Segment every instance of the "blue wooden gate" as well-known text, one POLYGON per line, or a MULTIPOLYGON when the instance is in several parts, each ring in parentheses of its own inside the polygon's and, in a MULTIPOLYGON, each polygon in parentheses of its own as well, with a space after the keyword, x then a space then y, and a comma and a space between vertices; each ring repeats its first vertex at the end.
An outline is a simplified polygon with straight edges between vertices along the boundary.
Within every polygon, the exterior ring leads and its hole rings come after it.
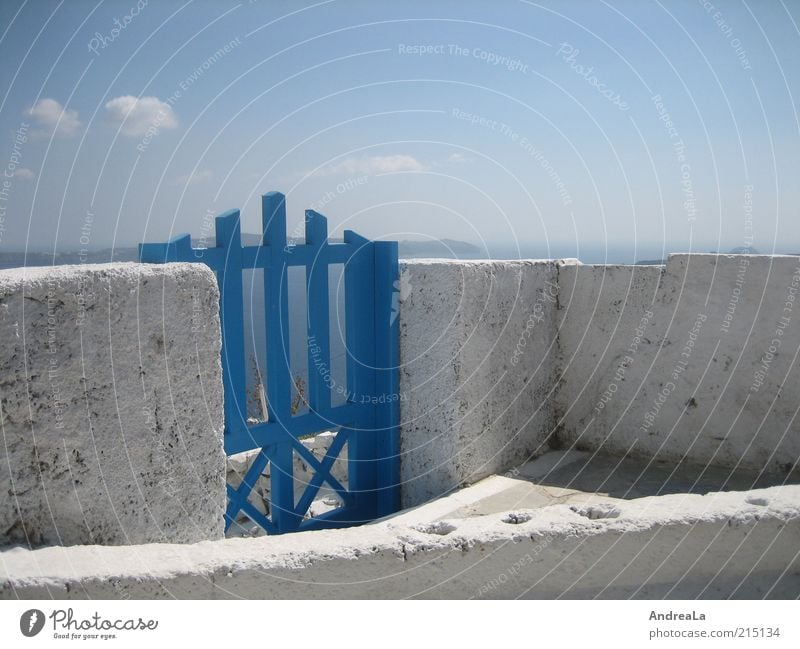
POLYGON ((274 191, 262 196, 263 241, 258 246, 242 246, 239 209, 230 211, 216 218, 216 247, 192 248, 190 235, 181 235, 165 243, 139 245, 140 262, 202 262, 216 272, 220 293, 226 454, 259 450, 238 487, 227 486, 226 530, 242 513, 270 534, 357 524, 397 511, 399 504, 399 465, 398 324, 397 320, 398 250, 396 242, 370 241, 349 230, 344 232, 344 242, 328 242, 326 217, 309 209, 305 214, 305 245, 287 245, 285 195, 274 191), (243 271, 263 269, 267 359, 258 359, 261 368, 266 364, 267 421, 248 421, 243 296, 243 271), (307 412, 292 413, 294 382, 291 371, 287 276, 290 266, 306 267, 308 376, 307 412), (329 298, 329 264, 343 264, 345 293, 346 403, 332 406, 329 298), (309 519, 307 509, 326 481, 338 497, 340 507, 309 519), (269 462, 270 505, 266 516, 248 498, 269 462), (324 457, 318 458, 299 439, 323 431, 336 431, 336 437, 324 457), (294 452, 314 473, 297 500, 294 475, 294 452), (343 485, 330 473, 346 442, 348 485, 343 485))

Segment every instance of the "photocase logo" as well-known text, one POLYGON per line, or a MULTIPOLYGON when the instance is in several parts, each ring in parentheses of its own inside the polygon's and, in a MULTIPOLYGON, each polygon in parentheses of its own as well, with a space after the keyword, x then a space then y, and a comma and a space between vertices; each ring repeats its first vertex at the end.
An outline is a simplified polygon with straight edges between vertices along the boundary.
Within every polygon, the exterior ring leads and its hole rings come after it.
POLYGON ((20 629, 23 635, 27 637, 32 637, 37 635, 43 628, 45 621, 45 615, 41 610, 35 609, 31 609, 24 612, 20 618, 20 629))

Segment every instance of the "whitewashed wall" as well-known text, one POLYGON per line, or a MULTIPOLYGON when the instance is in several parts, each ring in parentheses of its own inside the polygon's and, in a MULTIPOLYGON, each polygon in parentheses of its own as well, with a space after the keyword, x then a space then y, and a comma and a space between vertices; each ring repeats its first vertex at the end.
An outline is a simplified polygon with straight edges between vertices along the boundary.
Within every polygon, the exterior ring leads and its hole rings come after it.
POLYGON ((401 309, 401 426, 403 501, 406 506, 417 505, 491 473, 502 472, 549 449, 549 445, 711 464, 728 468, 745 467, 784 475, 797 470, 800 454, 800 257, 681 254, 671 256, 666 266, 590 266, 568 261, 533 262, 407 261, 403 267, 405 294, 401 309))
MULTIPOLYGON (((502 473, 557 446, 650 456, 788 473, 800 458, 798 355, 800 348, 800 314, 795 301, 800 285, 798 257, 675 255, 666 266, 583 266, 570 261, 407 261, 401 265, 401 460, 403 505, 407 507, 427 502, 493 473, 502 473)), ((225 496, 217 291, 213 275, 201 265, 147 266, 125 264, 0 272, 0 325, 2 329, 2 434, 6 452, 0 466, 0 487, 9 494, 0 507, 0 542, 33 544, 181 542, 221 538, 225 496)))
POLYGON ((626 452, 675 461, 683 459, 731 468, 744 467, 782 474, 795 468, 800 458, 800 362, 800 258, 785 256, 724 256, 700 254, 671 255, 666 266, 572 266, 561 268, 559 335, 562 379, 556 405, 561 424, 560 437, 564 445, 619 454, 626 452))
POLYGON ((0 544, 48 545, 189 542, 222 538, 225 499, 218 291, 213 273, 201 264, 144 265, 114 264, 0 271, 0 403, 2 407, 0 460, 0 544))
POLYGON ((558 303, 558 264, 553 261, 517 261, 501 262, 422 260, 402 263, 403 299, 400 310, 401 474, 404 506, 411 506, 445 495, 453 489, 534 458, 548 450, 548 441, 555 428, 553 401, 557 367, 556 314, 558 303))

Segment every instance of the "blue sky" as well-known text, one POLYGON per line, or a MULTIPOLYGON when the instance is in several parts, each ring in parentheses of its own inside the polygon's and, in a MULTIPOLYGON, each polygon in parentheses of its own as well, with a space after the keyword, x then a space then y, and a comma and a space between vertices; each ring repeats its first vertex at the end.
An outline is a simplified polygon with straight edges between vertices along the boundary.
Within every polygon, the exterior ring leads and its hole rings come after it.
POLYGON ((491 253, 518 245, 522 251, 633 250, 638 258, 664 250, 726 250, 751 243, 761 251, 800 252, 800 109, 800 5, 796 2, 489 2, 230 2, 153 0, 0 3, 2 185, 0 189, 0 250, 95 248, 161 240, 177 233, 208 234, 209 217, 235 206, 242 209, 244 230, 259 231, 259 194, 275 189, 288 194, 289 230, 298 234, 304 208, 314 207, 328 216, 334 237, 347 227, 373 238, 413 239, 450 238, 476 242, 491 253))

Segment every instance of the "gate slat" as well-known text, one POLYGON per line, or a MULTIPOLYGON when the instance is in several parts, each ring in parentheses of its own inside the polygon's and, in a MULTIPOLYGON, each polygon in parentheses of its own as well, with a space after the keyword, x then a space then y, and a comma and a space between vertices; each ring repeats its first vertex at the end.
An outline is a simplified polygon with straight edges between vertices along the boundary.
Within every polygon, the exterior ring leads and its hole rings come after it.
POLYGON ((164 263, 180 261, 184 261, 186 255, 192 252, 190 235, 186 234, 181 234, 171 239, 165 243, 143 243, 139 245, 139 258, 141 262, 150 263, 164 263))
POLYGON ((246 400, 246 376, 244 346, 242 268, 240 224, 240 210, 231 210, 216 218, 216 248, 221 249, 222 265, 216 268, 218 283, 220 290, 220 317, 222 333, 222 353, 225 423, 227 432, 237 432, 246 430, 247 409, 246 400))
MULTIPOLYGON (((286 254, 286 217, 285 196, 278 192, 269 192, 262 197, 263 244, 269 247, 269 256, 272 272, 264 274, 265 307, 267 312, 267 387, 269 420, 275 422, 280 426, 291 418, 290 404, 292 379, 289 354, 290 344, 288 317, 288 300, 287 269, 283 263, 286 254)), ((271 462, 271 493, 273 501, 272 520, 280 532, 288 531, 295 525, 294 502, 293 453, 291 445, 280 443, 269 449, 271 462)))
POLYGON ((302 516, 312 503, 314 498, 318 493, 321 486, 327 480, 329 484, 346 503, 350 500, 349 494, 339 481, 334 478, 331 473, 332 468, 347 439, 346 433, 340 431, 321 462, 312 454, 300 445, 295 447, 302 450, 302 454, 317 471, 306 486, 304 492, 298 502, 296 509, 298 515, 302 516))
POLYGON ((375 282, 374 286, 375 302, 375 395, 378 401, 375 411, 377 493, 377 515, 382 516, 400 510, 400 474, 399 467, 400 449, 398 424, 400 403, 399 384, 399 328, 400 284, 398 254, 398 243, 393 241, 375 241, 374 245, 375 265, 375 282))
POLYGON ((366 516, 375 509, 376 468, 374 462, 360 460, 375 457, 374 408, 361 405, 374 393, 374 356, 373 351, 374 329, 374 248, 371 242, 348 229, 344 234, 345 242, 353 246, 353 253, 345 269, 345 292, 347 367, 348 400, 360 406, 357 410, 358 414, 349 436, 348 473, 350 488, 359 494, 359 511, 353 512, 358 516, 366 516))
POLYGON ((262 449, 254 459, 250 467, 242 478, 240 485, 235 489, 228 485, 228 492, 229 500, 225 516, 227 530, 234 521, 237 513, 244 507, 248 500, 251 490, 255 487, 256 483, 267 464, 269 457, 262 449))
POLYGON ((308 369, 310 408, 325 418, 328 414, 331 404, 331 396, 329 384, 331 371, 329 329, 329 284, 328 279, 329 267, 327 237, 327 218, 311 209, 305 212, 306 244, 310 254, 306 268, 308 306, 307 310, 308 322, 308 369))

